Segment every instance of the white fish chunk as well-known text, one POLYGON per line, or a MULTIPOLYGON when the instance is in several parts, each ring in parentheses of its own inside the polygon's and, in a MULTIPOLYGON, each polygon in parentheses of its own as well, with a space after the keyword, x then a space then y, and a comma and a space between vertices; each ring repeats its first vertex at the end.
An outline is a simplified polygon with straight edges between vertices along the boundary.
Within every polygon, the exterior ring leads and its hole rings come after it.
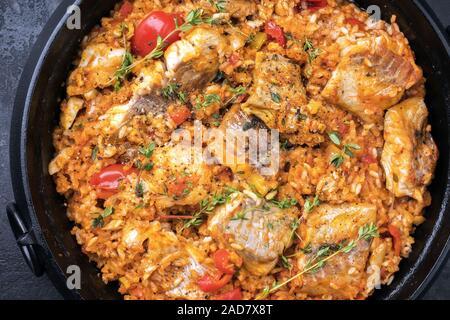
POLYGON ((390 191, 397 197, 408 196, 422 202, 426 186, 431 182, 434 170, 438 157, 438 151, 430 132, 427 122, 428 110, 422 98, 411 98, 403 102, 388 110, 385 117, 384 128, 384 136, 385 142, 381 158, 381 162, 385 171, 386 181, 386 188, 390 191))
POLYGON ((274 268, 282 252, 291 245, 293 236, 292 225, 296 218, 294 213, 294 209, 288 209, 282 210, 273 206, 264 205, 265 203, 254 194, 250 192, 242 193, 238 192, 233 194, 230 202, 216 209, 210 216, 208 223, 208 230, 213 238, 220 241, 234 249, 243 259, 245 268, 250 272, 256 275, 266 275, 274 268))
POLYGON ((212 80, 216 74, 219 68, 219 57, 223 52, 226 40, 217 30, 204 26, 193 28, 183 39, 175 42, 167 48, 164 55, 167 69, 167 75, 170 81, 180 84, 182 89, 186 91, 190 91, 196 88, 202 87, 212 80))
POLYGON ((79 65, 72 73, 69 78, 67 91, 69 96, 81 95, 90 91, 96 88, 103 88, 111 85, 111 81, 113 81, 115 73, 122 63, 126 50, 123 48, 114 48, 102 43, 92 44, 85 48, 81 55, 81 59, 79 65))
POLYGON ((377 123, 381 122, 385 110, 394 105, 400 100, 406 90, 412 87, 422 76, 421 70, 415 63, 412 55, 407 55, 403 53, 402 49, 397 47, 394 40, 386 35, 361 40, 356 44, 342 50, 341 55, 342 59, 322 92, 322 96, 330 102, 339 106, 357 115, 364 121, 370 123, 377 123))
MULTIPOLYGON (((326 245, 338 244, 344 241, 349 241, 358 237, 359 228, 365 225, 376 222, 376 208, 373 204, 355 203, 349 203, 335 206, 326 204, 322 204, 306 217, 304 228, 300 227, 300 230, 306 230, 301 235, 304 245, 310 247, 311 253, 300 253, 298 264, 300 270, 304 269, 309 259, 321 248, 326 245)), ((363 240, 358 242, 356 247, 351 252, 340 254, 327 261, 324 267, 315 273, 306 273, 303 277, 303 285, 300 291, 311 296, 319 297, 324 295, 331 296, 336 299, 354 299, 361 289, 361 282, 365 274, 365 268, 369 253, 369 243, 363 240)))

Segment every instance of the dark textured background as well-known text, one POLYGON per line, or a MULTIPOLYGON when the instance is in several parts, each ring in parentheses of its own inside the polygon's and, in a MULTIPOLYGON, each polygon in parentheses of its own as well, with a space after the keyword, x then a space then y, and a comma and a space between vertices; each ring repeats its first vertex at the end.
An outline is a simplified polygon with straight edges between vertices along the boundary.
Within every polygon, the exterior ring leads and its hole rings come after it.
MULTIPOLYGON (((11 112, 15 93, 22 70, 32 46, 43 26, 61 1, 55 0, 42 0, 38 1, 22 0, 0 0, 0 127, 0 279, 0 299, 62 299, 47 277, 35 278, 24 262, 11 233, 4 209, 7 203, 13 199, 9 170, 9 132, 11 112)), ((423 298, 428 299, 450 299, 450 262, 449 260, 423 298)), ((450 0, 426 0, 433 8, 445 26, 450 25, 450 0)))

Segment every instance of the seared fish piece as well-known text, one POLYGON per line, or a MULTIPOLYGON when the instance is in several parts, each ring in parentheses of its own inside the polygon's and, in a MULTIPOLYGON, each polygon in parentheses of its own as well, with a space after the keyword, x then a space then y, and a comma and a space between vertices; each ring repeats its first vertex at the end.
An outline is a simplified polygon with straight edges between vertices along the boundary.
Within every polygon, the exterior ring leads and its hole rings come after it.
POLYGON ((106 113, 99 117, 101 124, 101 129, 107 134, 112 134, 118 130, 125 122, 133 116, 151 113, 155 116, 164 114, 169 103, 161 96, 160 91, 166 83, 165 72, 165 68, 163 63, 159 61, 155 61, 151 64, 141 69, 140 72, 132 85, 133 87, 133 96, 127 104, 112 106, 106 113))
POLYGON ((208 143, 208 148, 213 158, 219 163, 230 167, 234 173, 240 171, 249 165, 248 152, 248 137, 244 134, 251 129, 257 130, 267 128, 259 119, 252 115, 249 115, 243 112, 238 105, 234 105, 225 115, 220 126, 216 131, 220 131, 223 135, 219 136, 212 136, 208 143), (225 145, 227 133, 238 141, 235 143, 230 142, 226 145, 225 145), (241 163, 239 160, 245 160, 245 163, 241 163))
POLYGON ((208 230, 212 237, 235 250, 243 259, 245 268, 250 272, 256 275, 267 275, 275 266, 279 257, 287 247, 291 245, 293 236, 293 232, 291 226, 296 217, 294 208, 282 210, 276 207, 270 206, 253 193, 245 191, 245 193, 238 192, 231 195, 231 200, 226 204, 216 209, 210 216, 208 223, 208 230))
POLYGON ((325 129, 317 120, 302 121, 299 115, 305 113, 307 102, 305 90, 301 81, 301 71, 300 66, 296 64, 291 60, 281 55, 261 52, 256 53, 254 76, 254 84, 250 91, 250 96, 246 102, 242 105, 242 110, 248 114, 253 114, 263 121, 267 126, 274 129, 278 129, 281 133, 290 134, 289 140, 295 144, 302 144, 315 145, 323 141, 322 135, 316 129, 321 127, 325 129))
MULTIPOLYGON (((277 145, 272 146, 271 133, 267 130, 267 148, 260 148, 259 143, 265 143, 258 139, 258 145, 253 148, 251 152, 257 153, 250 157, 249 137, 248 133, 252 130, 253 138, 258 135, 260 129, 267 129, 264 123, 255 116, 247 114, 240 109, 239 105, 234 105, 225 115, 219 128, 214 129, 222 134, 213 136, 208 140, 207 145, 208 157, 211 157, 211 162, 217 163, 229 167, 238 179, 242 179, 244 183, 250 184, 255 188, 257 192, 264 196, 271 190, 277 189, 278 183, 276 180, 279 163, 279 155, 272 151, 278 152, 277 145), (230 140, 231 136, 235 138, 235 143, 230 140)), ((277 137, 275 143, 279 143, 277 137)))
POLYGON ((210 190, 213 179, 213 167, 208 165, 202 161, 196 148, 192 148, 190 144, 187 145, 182 142, 179 143, 172 141, 163 147, 156 148, 151 159, 154 166, 152 170, 141 173, 141 179, 145 186, 145 189, 154 202, 157 208, 162 209, 176 205, 181 206, 194 206, 198 204, 199 199, 206 198, 210 190))
POLYGON ((278 124, 279 113, 284 111, 287 100, 295 100, 299 104, 307 104, 304 88, 300 80, 301 70, 299 66, 295 64, 290 60, 278 54, 270 54, 262 52, 258 52, 256 56, 254 76, 254 85, 250 91, 250 96, 247 101, 242 106, 243 111, 256 116, 266 123, 270 128, 277 128, 278 124))
POLYGON ((167 48, 164 55, 167 68, 167 75, 170 81, 179 84, 183 91, 191 91, 197 88, 202 88, 214 78, 219 68, 219 56, 223 51, 226 44, 226 40, 218 30, 204 26, 193 28, 183 39, 175 42, 167 48))
POLYGON ((123 59, 123 57, 126 52, 124 48, 113 48, 103 43, 89 45, 82 53, 79 65, 70 75, 68 82, 67 92, 69 96, 80 95, 84 94, 93 89, 106 87, 111 85, 116 71, 121 66, 123 59))
POLYGON ((421 69, 415 64, 413 56, 405 54, 403 48, 397 47, 393 40, 385 35, 362 40, 349 48, 344 48, 341 52, 342 59, 322 92, 322 96, 330 102, 339 106, 357 115, 364 121, 370 123, 378 123, 382 121, 384 110, 398 103, 405 91, 413 86, 422 76, 421 69))
POLYGON ((421 202, 427 185, 431 182, 438 157, 438 151, 430 132, 430 128, 427 124, 427 119, 428 113, 427 108, 422 98, 412 98, 404 101, 391 109, 386 113, 384 125, 384 136, 385 142, 381 158, 386 177, 386 188, 390 191, 397 197, 409 196, 421 202))
MULTIPOLYGON (((358 204, 346 204, 334 206, 326 204, 322 204, 306 217, 306 222, 300 228, 304 246, 309 246, 313 252, 309 254, 301 253, 297 263, 300 270, 304 269, 307 262, 317 251, 325 245, 338 244, 343 241, 357 239, 359 227, 376 222, 376 206, 369 204, 360 203, 358 204)), ((337 299, 354 299, 364 285, 365 269, 369 253, 369 243, 364 240, 358 242, 357 247, 349 253, 342 253, 327 261, 324 267, 315 273, 306 273, 303 278, 302 292, 318 298, 324 295, 337 299)))
POLYGON ((164 227, 159 221, 153 221, 145 228, 132 225, 126 225, 123 229, 123 234, 122 241, 128 249, 144 248, 143 242, 147 244, 138 268, 142 275, 142 282, 146 282, 149 279, 157 285, 159 293, 164 293, 173 298, 182 299, 202 299, 206 298, 205 293, 200 290, 196 284, 196 280, 199 276, 203 275, 206 269, 213 267, 205 262, 207 252, 196 247, 196 244, 189 240, 178 236, 173 232, 164 227), (165 276, 161 278, 160 271, 163 271, 165 276))

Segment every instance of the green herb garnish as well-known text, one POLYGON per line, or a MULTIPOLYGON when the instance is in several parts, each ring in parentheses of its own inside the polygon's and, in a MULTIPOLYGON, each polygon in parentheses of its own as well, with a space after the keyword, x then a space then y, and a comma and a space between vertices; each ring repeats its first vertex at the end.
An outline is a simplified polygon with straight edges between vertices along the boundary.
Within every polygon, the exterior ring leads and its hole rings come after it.
POLYGON ((243 220, 241 221, 245 220, 248 220, 248 218, 246 218, 246 215, 247 211, 245 210, 241 210, 243 211, 238 212, 235 216, 230 219, 232 221, 243 220))
POLYGON ((340 254, 347 254, 353 250, 361 240, 370 241, 374 238, 379 236, 377 227, 373 224, 368 224, 363 226, 359 229, 357 238, 348 242, 344 242, 337 244, 329 244, 321 246, 318 250, 307 262, 304 269, 300 272, 279 284, 275 284, 270 287, 265 287, 259 295, 254 299, 258 300, 266 298, 270 294, 274 292, 292 281, 307 273, 313 273, 324 267, 327 261, 340 254))
POLYGON ((330 158, 330 163, 336 167, 337 168, 339 168, 342 164, 344 162, 344 158, 342 154, 340 153, 334 153, 330 158))
POLYGON ((334 132, 329 132, 328 135, 330 139, 334 144, 339 146, 341 143, 340 136, 337 132, 333 131, 334 132))
POLYGON ((233 94, 238 95, 242 95, 246 93, 246 88, 242 86, 239 86, 235 88, 231 88, 229 89, 233 94))
POLYGON ((175 83, 171 83, 164 87, 161 92, 164 98, 176 100, 177 99, 183 103, 187 103, 186 95, 184 92, 180 91, 180 85, 175 83))
POLYGON ((274 103, 279 103, 281 102, 281 98, 279 94, 277 93, 271 92, 271 97, 272 101, 276 102, 274 103))
POLYGON ((92 223, 92 227, 94 228, 103 227, 104 225, 104 219, 114 213, 114 208, 112 207, 106 207, 103 212, 104 213, 98 214, 100 215, 93 219, 92 223))
POLYGON ((278 201, 279 200, 270 200, 270 202, 276 206, 281 209, 287 209, 292 207, 298 204, 298 202, 296 199, 292 198, 289 198, 278 201))
POLYGON ((283 255, 280 256, 281 262, 283 267, 289 270, 291 270, 292 266, 289 261, 287 257, 283 255))
POLYGON ((343 149, 344 153, 350 157, 354 157, 354 155, 352 151, 350 150, 359 150, 362 148, 357 144, 349 143, 351 144, 345 144, 343 149))
POLYGON ((121 89, 122 83, 130 72, 131 72, 132 66, 134 59, 133 55, 128 51, 127 50, 123 57, 122 63, 120 67, 115 73, 115 80, 114 89, 115 91, 119 91, 121 89))
POLYGON ((192 218, 186 222, 183 226, 181 230, 182 231, 193 226, 200 226, 203 222, 203 215, 211 212, 219 205, 229 202, 231 198, 231 194, 239 191, 234 188, 229 187, 225 187, 224 193, 215 195, 209 198, 203 199, 199 204, 199 210, 194 213, 192 218))
POLYGON ((97 160, 97 157, 99 149, 98 146, 96 146, 92 149, 91 156, 91 160, 93 161, 97 160))
POLYGON ((307 214, 311 212, 314 208, 320 205, 320 202, 318 194, 317 196, 316 194, 312 201, 309 199, 306 200, 304 204, 304 210, 305 214, 307 214))
POLYGON ((155 149, 156 145, 155 143, 150 143, 147 147, 143 147, 139 148, 139 152, 147 158, 150 158, 152 156, 155 149))
POLYGON ((138 182, 137 183, 135 189, 135 193, 137 197, 142 198, 144 195, 144 187, 142 182, 140 181, 138 182))
POLYGON ((320 49, 319 48, 315 48, 312 43, 311 40, 307 39, 305 39, 304 48, 303 47, 304 51, 308 54, 308 61, 310 64, 318 57, 320 53, 320 49))
POLYGON ((203 98, 203 102, 197 101, 195 108, 198 110, 205 108, 215 103, 220 103, 221 101, 221 99, 219 95, 215 94, 206 94, 203 98))
POLYGON ((208 0, 211 5, 219 12, 226 12, 227 0, 217 0, 219 1, 208 0))

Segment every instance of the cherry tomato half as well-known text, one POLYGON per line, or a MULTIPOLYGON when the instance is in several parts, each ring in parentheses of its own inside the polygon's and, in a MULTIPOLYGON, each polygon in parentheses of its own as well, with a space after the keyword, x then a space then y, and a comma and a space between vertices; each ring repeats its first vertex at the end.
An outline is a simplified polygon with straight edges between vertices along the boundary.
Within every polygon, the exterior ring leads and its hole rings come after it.
POLYGON ((211 300, 242 300, 242 294, 240 289, 238 288, 236 288, 231 291, 227 292, 223 294, 216 295, 211 297, 211 300))
POLYGON ((232 275, 229 274, 219 275, 214 276, 206 274, 206 275, 199 279, 197 283, 200 289, 205 292, 211 292, 216 291, 220 289, 226 285, 232 278, 232 275))
POLYGON ((171 14, 160 11, 152 11, 147 17, 143 19, 137 27, 134 35, 131 41, 133 53, 137 55, 144 56, 151 52, 156 47, 158 36, 165 40, 165 45, 169 45, 174 42, 180 39, 179 35, 180 31, 173 32, 176 28, 175 20, 179 26, 182 24, 183 20, 181 16, 177 14, 171 14), (165 39, 168 35, 169 37, 165 39))
POLYGON ((124 179, 128 175, 132 173, 137 173, 137 170, 133 168, 126 170, 124 169, 125 165, 119 164, 114 164, 104 168, 100 171, 92 176, 90 180, 90 184, 96 188, 98 192, 97 194, 98 198, 105 199, 112 195, 116 193, 118 189, 120 181, 124 179))
POLYGON ((233 274, 234 270, 233 266, 230 262, 229 256, 229 252, 224 249, 220 249, 215 252, 213 257, 215 266, 218 270, 226 274, 233 274))
POLYGON ((286 45, 286 38, 284 33, 281 27, 276 24, 272 21, 268 21, 265 26, 264 32, 268 35, 270 39, 275 40, 280 46, 285 47, 286 45))

